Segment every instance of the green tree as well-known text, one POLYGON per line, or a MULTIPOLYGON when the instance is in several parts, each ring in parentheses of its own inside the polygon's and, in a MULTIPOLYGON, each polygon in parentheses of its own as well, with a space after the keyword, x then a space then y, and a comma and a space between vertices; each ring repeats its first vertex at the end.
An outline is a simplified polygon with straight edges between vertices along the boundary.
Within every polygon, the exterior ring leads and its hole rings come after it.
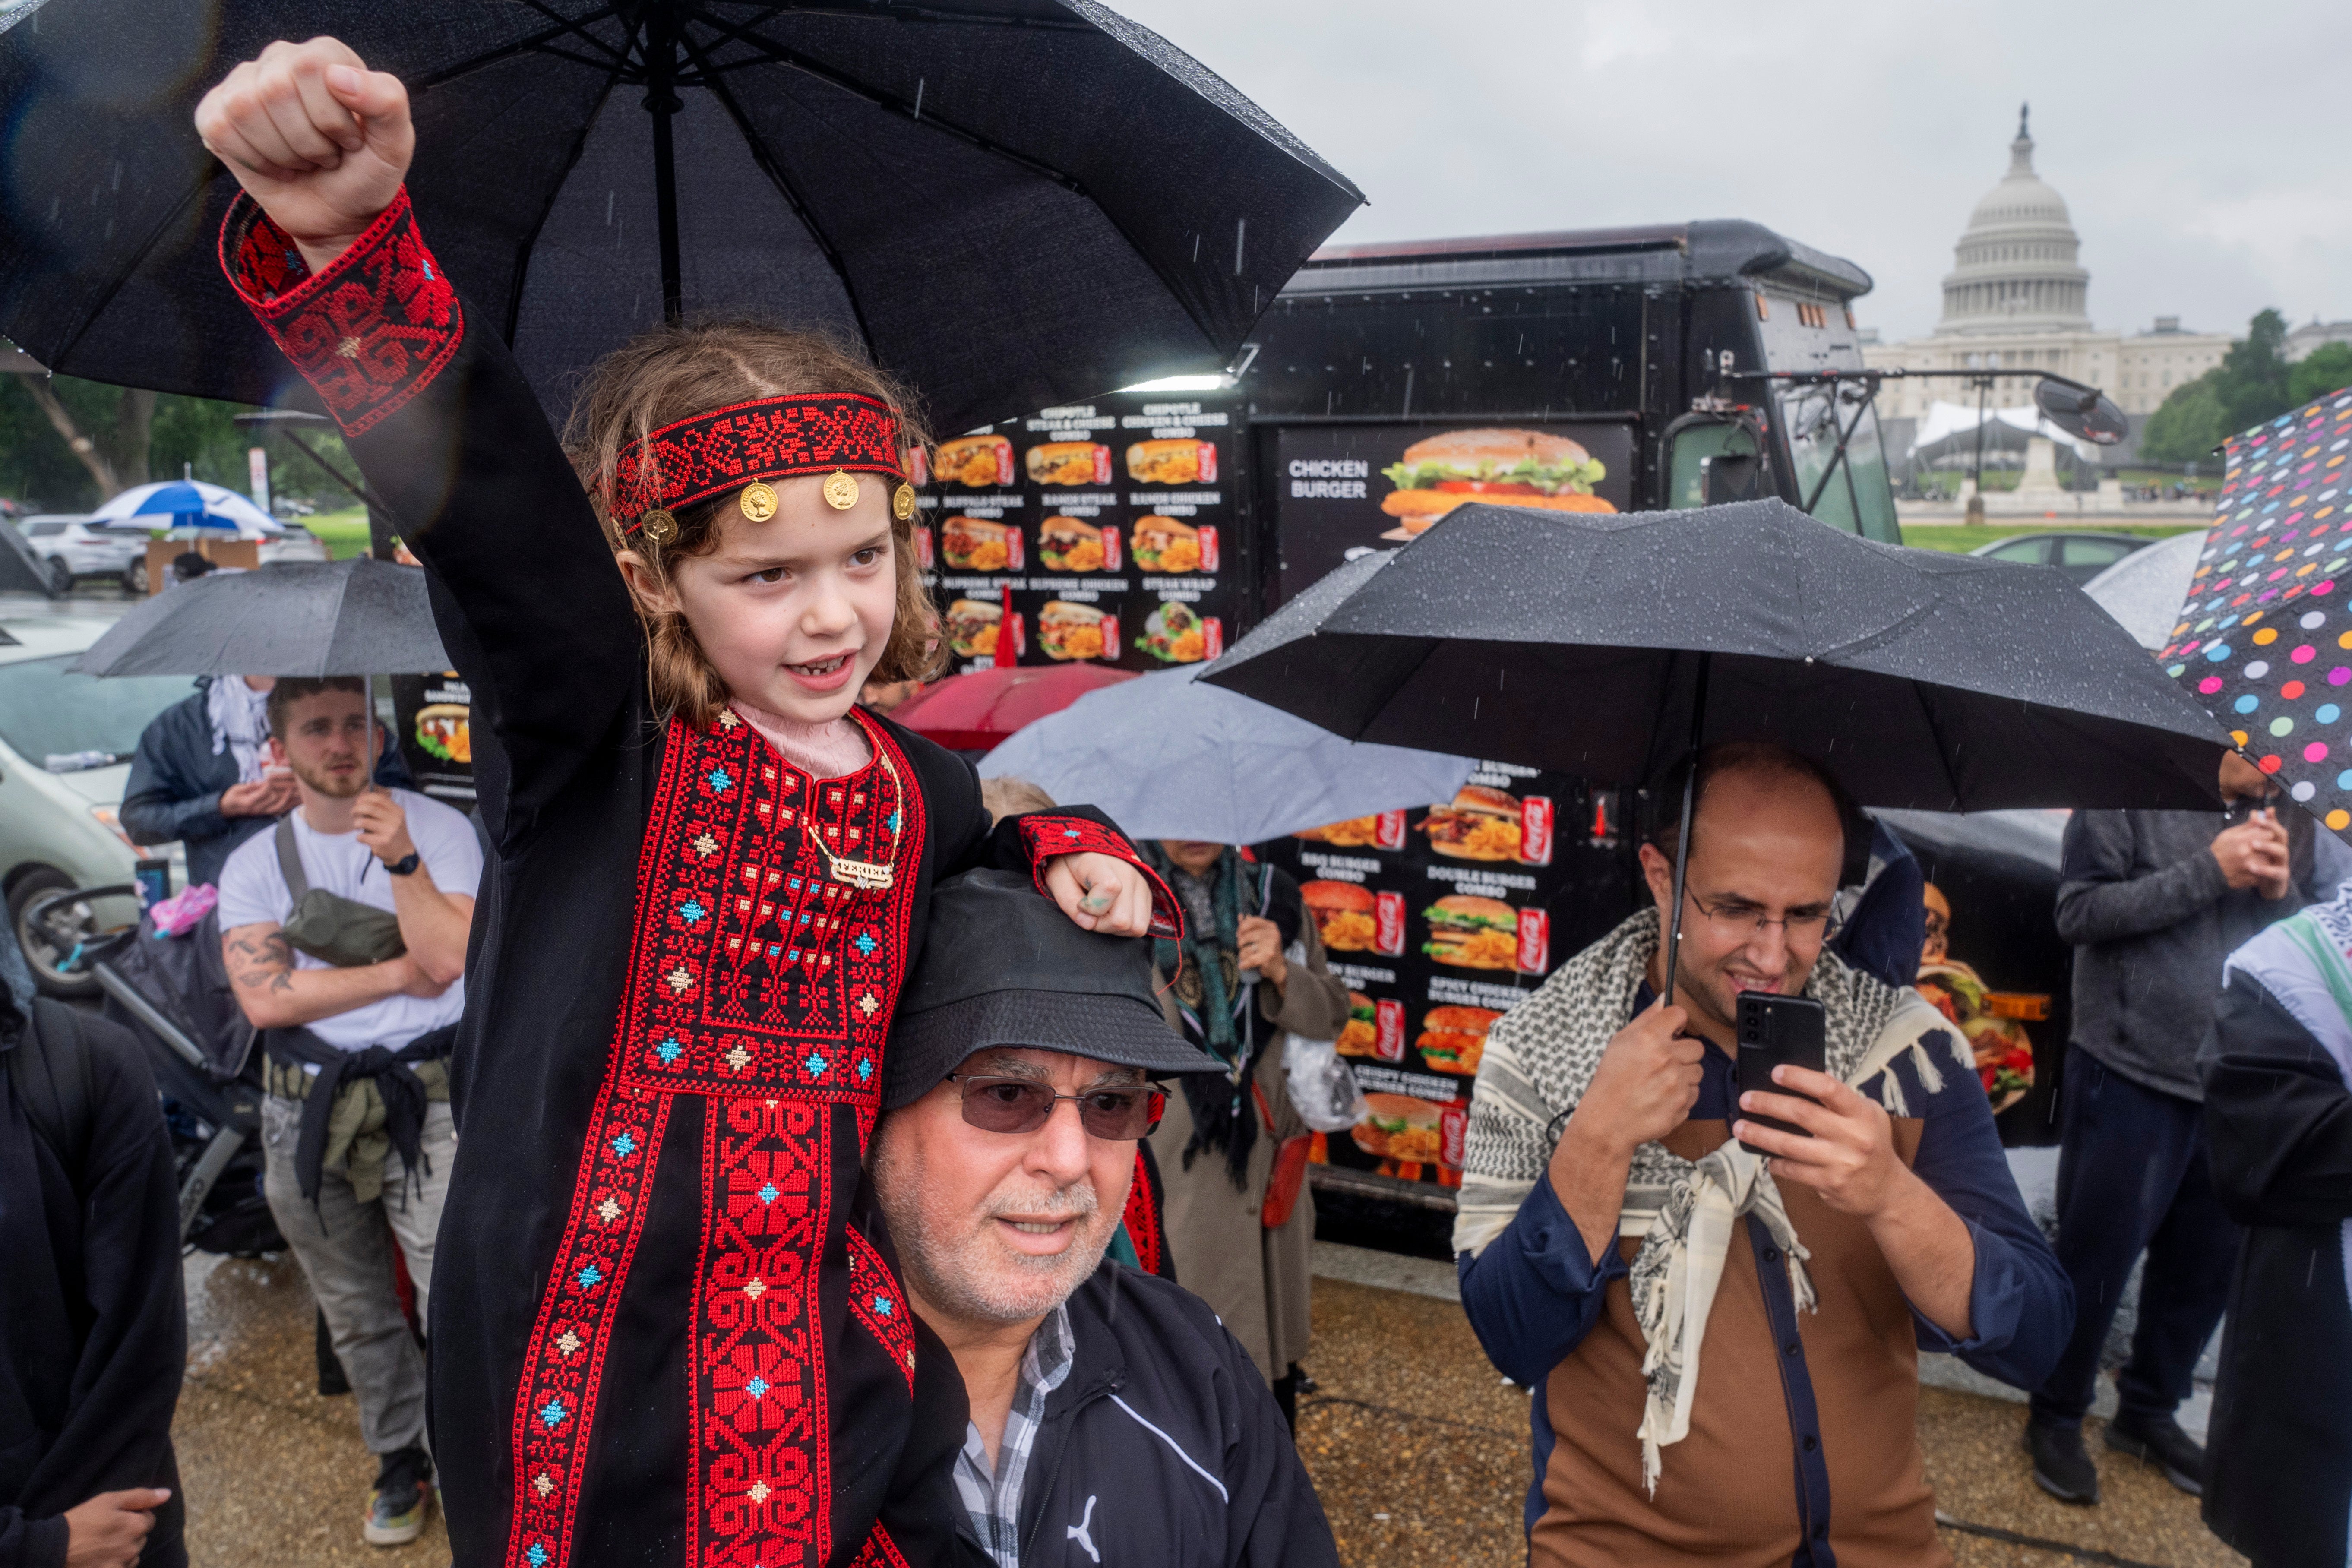
POLYGON ((2284 355, 2286 323, 2276 309, 2265 309, 2252 318, 2248 337, 2234 342, 2220 365, 2221 403, 2231 435, 2266 422, 2298 405, 2290 390, 2289 368, 2284 355))
POLYGON ((2294 407, 2352 386, 2352 344, 2326 343, 2305 359, 2289 366, 2290 403, 2294 407))
POLYGON ((2332 344, 2301 363, 2290 365, 2284 355, 2286 324, 2278 310, 2265 308, 2251 320, 2247 337, 2234 342, 2219 366, 2174 389, 2143 426, 2137 453, 2147 462, 2163 465, 2202 460, 2231 436, 2269 421, 2327 392, 2352 383, 2352 348, 2332 344))
POLYGON ((2138 446, 2138 458, 2153 465, 2174 465, 2201 460, 2239 427, 2230 424, 2222 395, 2223 368, 2218 367, 2173 389, 2142 429, 2138 446))
MULTIPOLYGON (((88 510, 117 492, 153 479, 188 476, 242 492, 250 489, 247 450, 261 444, 270 454, 274 492, 332 510, 351 504, 349 492, 290 440, 238 427, 233 420, 247 405, 122 387, 63 376, 0 374, 0 495, 53 510, 88 510)), ((303 436, 345 474, 356 471, 331 426, 312 426, 303 436)))

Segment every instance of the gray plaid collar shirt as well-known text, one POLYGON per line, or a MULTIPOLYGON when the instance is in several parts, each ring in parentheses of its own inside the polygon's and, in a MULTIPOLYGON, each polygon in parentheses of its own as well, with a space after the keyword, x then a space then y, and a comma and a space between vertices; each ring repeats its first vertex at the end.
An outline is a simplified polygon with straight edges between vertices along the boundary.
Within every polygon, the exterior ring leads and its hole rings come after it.
POLYGON ((984 1547, 1000 1568, 1019 1568, 1019 1516, 1027 1468, 1049 1394, 1067 1378, 1073 1363, 1075 1344, 1066 1306, 1057 1306, 1035 1330, 1023 1357, 1013 1398, 992 1473, 978 1426, 969 1426, 967 1440, 955 1463, 952 1474, 963 1504, 984 1547))

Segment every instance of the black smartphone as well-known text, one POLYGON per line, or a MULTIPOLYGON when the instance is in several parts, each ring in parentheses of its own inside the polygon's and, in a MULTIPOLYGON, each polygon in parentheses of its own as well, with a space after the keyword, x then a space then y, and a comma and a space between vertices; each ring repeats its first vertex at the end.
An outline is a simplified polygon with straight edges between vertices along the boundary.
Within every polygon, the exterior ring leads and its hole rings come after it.
MULTIPOLYGON (((1738 1092, 1765 1091, 1813 1100, 1772 1080, 1773 1068, 1787 1065, 1826 1071, 1825 1010, 1821 1003, 1800 996, 1744 991, 1738 996, 1736 1082, 1738 1092)), ((1735 1103, 1734 1121, 1743 1116, 1759 1125, 1809 1137, 1803 1129, 1780 1119, 1740 1111, 1735 1103)), ((1741 1146, 1755 1153, 1763 1152, 1742 1141, 1741 1146)))

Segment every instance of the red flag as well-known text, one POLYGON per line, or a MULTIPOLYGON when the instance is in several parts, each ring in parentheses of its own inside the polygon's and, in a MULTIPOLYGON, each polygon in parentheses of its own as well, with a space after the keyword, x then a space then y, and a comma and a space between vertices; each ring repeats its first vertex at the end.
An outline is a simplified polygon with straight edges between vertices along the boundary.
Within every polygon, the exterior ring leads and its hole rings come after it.
POLYGON ((1001 668, 1013 668, 1017 663, 1018 624, 1013 600, 1013 592, 1008 583, 1003 589, 1002 616, 993 655, 993 667, 1001 668))

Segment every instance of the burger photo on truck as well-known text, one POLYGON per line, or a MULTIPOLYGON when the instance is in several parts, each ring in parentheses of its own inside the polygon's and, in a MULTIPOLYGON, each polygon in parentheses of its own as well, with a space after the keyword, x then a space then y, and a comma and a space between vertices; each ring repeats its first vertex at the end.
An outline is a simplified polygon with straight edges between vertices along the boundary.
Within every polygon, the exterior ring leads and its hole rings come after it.
POLYGON ((961 597, 950 604, 945 616, 945 628, 950 650, 960 658, 991 658, 996 650, 1003 613, 1000 604, 961 597))
POLYGON ((1436 1072, 1475 1077, 1481 1060, 1489 1028, 1503 1015, 1497 1011, 1467 1005, 1445 1005, 1431 1007, 1423 1018, 1423 1031, 1414 1043, 1425 1064, 1436 1072))
POLYGON ((992 573, 1020 568, 1023 564, 1020 534, 1016 525, 954 515, 943 522, 941 549, 949 566, 956 570, 992 573))
POLYGON ((1042 648, 1050 658, 1066 661, 1104 658, 1108 651, 1116 656, 1117 622, 1095 606, 1059 600, 1049 600, 1039 614, 1038 633, 1042 648))
POLYGON ((1200 529, 1171 518, 1149 514, 1138 520, 1131 530, 1132 554, 1138 567, 1143 571, 1176 574, 1202 572, 1203 565, 1203 550, 1200 529))
POLYGON ((1381 473, 1396 489, 1381 501, 1383 513, 1400 520, 1402 526, 1381 536, 1388 539, 1413 538, 1459 505, 1481 500, 1497 505, 1573 511, 1612 512, 1618 509, 1593 493, 1593 487, 1606 477, 1606 468, 1577 442, 1561 436, 1514 428, 1471 428, 1446 432, 1415 443, 1381 473))
POLYGON ((1360 952, 1373 949, 1378 936, 1374 917, 1375 900, 1370 891, 1359 884, 1326 879, 1304 881, 1300 889, 1303 903, 1316 922, 1319 937, 1327 950, 1360 952))
POLYGON ((1438 963, 1459 967, 1514 971, 1519 966, 1519 911, 1503 900, 1483 896, 1455 894, 1441 898, 1423 913, 1431 931, 1423 952, 1438 963))
POLYGON ((1420 827, 1435 853, 1454 858, 1482 861, 1507 861, 1519 859, 1522 843, 1522 815, 1520 800, 1507 791, 1471 784, 1463 787, 1450 804, 1432 807, 1420 827))
POLYGON ((1117 535, 1115 527, 1109 531, 1073 517, 1058 516, 1046 517, 1040 525, 1038 548, 1041 561, 1046 571, 1077 574, 1099 572, 1117 563, 1108 557, 1116 552, 1117 535), (1108 537, 1109 552, 1105 549, 1108 537))
POLYGON ((940 481, 976 489, 1010 486, 1014 479, 1012 445, 1005 437, 992 434, 960 437, 940 444, 931 468, 940 481))
POLYGON ((1024 455, 1024 468, 1031 482, 1044 486, 1079 487, 1110 482, 1109 447, 1093 442, 1048 442, 1030 447, 1024 455))

